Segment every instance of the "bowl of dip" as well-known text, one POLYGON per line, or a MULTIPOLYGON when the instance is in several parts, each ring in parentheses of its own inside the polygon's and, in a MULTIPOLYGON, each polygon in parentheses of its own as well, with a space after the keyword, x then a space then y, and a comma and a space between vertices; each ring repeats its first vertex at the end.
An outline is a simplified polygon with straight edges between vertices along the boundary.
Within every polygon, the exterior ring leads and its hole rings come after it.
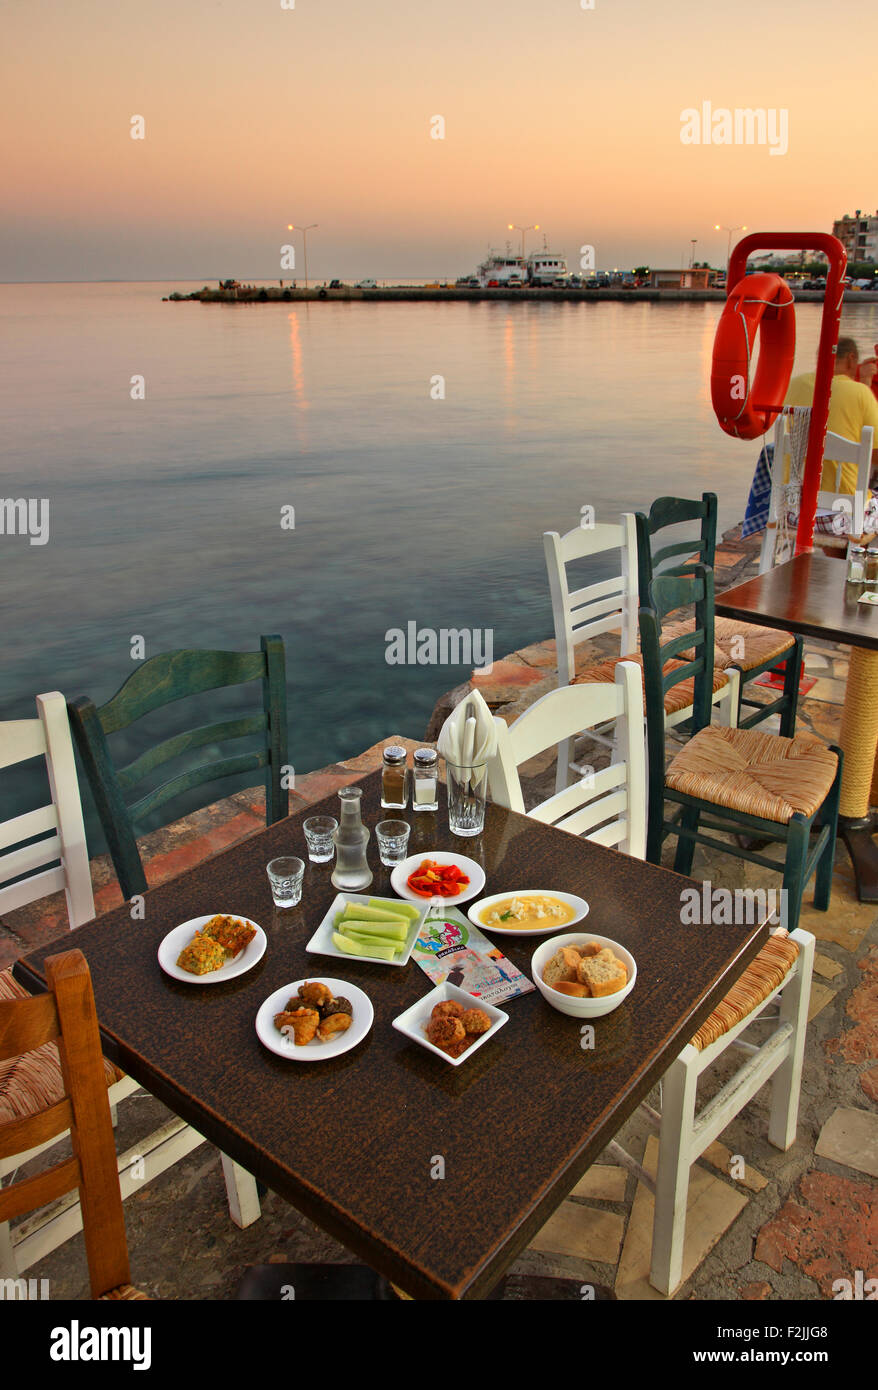
POLYGON ((470 906, 467 915, 474 926, 492 933, 514 936, 539 936, 566 930, 583 919, 589 911, 589 904, 578 896, 554 890, 529 889, 497 894, 481 899, 470 906))

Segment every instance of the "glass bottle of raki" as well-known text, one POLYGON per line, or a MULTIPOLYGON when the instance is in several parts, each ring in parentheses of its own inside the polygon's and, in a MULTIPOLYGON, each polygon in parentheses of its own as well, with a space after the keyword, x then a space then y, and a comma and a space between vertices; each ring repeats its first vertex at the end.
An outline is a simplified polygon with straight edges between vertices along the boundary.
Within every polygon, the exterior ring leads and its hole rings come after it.
POLYGON ((340 822, 333 835, 336 852, 336 863, 331 878, 332 884, 340 890, 356 892, 370 885, 374 876, 367 863, 366 848, 371 832, 362 824, 360 803, 362 795, 362 788, 354 786, 340 788, 338 795, 341 803, 340 822))

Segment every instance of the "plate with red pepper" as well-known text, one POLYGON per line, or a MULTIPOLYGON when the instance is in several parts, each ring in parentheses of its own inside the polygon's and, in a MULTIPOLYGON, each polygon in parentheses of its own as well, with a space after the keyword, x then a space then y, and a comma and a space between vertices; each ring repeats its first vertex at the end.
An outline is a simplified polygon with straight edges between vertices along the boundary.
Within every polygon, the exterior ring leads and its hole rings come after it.
POLYGON ((398 896, 413 902, 433 901, 437 904, 460 904, 478 895, 484 887, 486 881, 484 872, 477 862, 463 855, 432 850, 416 856, 411 856, 393 869, 390 885, 398 896))

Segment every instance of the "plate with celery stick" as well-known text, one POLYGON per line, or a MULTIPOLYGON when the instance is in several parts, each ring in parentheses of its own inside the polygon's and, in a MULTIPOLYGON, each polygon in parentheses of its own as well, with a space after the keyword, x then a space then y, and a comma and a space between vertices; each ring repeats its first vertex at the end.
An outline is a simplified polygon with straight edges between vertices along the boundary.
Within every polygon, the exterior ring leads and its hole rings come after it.
POLYGON ((357 961, 400 967, 407 963, 430 904, 417 905, 397 899, 371 897, 350 893, 339 893, 306 947, 308 952, 347 960, 352 963, 357 961))

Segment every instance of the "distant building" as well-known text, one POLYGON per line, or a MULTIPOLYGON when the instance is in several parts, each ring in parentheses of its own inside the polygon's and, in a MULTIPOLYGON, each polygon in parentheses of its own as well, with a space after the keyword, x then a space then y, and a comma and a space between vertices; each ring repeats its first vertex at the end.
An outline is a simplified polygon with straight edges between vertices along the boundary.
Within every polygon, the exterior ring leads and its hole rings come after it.
POLYGON ((868 216, 857 209, 854 216, 846 216, 833 223, 833 234, 844 246, 849 260, 856 262, 878 262, 878 212, 868 216))
POLYGON ((648 283, 651 287, 673 289, 709 289, 712 270, 706 268, 672 269, 654 269, 650 271, 648 283))

